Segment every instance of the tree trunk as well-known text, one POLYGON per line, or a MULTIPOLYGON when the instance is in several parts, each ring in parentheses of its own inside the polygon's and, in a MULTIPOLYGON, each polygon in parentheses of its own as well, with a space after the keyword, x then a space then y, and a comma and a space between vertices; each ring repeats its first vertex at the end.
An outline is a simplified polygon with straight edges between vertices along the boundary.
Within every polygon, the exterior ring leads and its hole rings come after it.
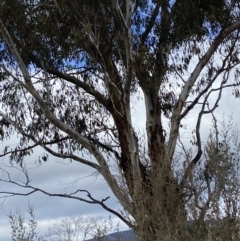
POLYGON ((173 177, 171 171, 167 170, 161 166, 155 166, 149 171, 148 178, 148 182, 144 185, 139 185, 139 189, 134 198, 138 202, 134 202, 134 218, 137 224, 136 234, 139 240, 165 240, 164 237, 172 237, 168 240, 186 240, 186 234, 185 230, 187 229, 187 218, 184 205, 184 199, 181 193, 181 191, 176 181, 173 177))

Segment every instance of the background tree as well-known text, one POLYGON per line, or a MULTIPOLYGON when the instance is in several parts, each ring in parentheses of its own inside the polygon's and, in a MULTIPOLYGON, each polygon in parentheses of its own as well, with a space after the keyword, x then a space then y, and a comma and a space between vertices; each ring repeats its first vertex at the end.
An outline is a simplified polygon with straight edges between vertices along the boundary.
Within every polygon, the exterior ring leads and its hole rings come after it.
POLYGON ((114 226, 110 216, 107 220, 98 219, 96 218, 79 216, 75 217, 61 219, 61 221, 56 223, 50 227, 47 234, 41 237, 37 238, 37 229, 38 223, 35 218, 34 207, 29 204, 27 212, 29 214, 30 218, 27 225, 23 212, 19 209, 17 209, 15 214, 11 213, 9 215, 9 220, 11 228, 12 237, 12 241, 71 241, 90 240, 101 241, 113 240, 118 241, 123 240, 127 241, 128 239, 123 237, 118 231, 118 226, 114 226), (106 235, 115 232, 111 239, 106 235))
POLYGON ((50 227, 47 236, 46 234, 42 241, 78 241, 83 240, 106 241, 111 240, 118 241, 124 240, 126 241, 130 239, 122 236, 118 229, 118 225, 114 225, 110 216, 107 220, 99 219, 91 217, 76 216, 78 217, 66 218, 62 219, 60 223, 56 223, 51 227, 50 227), (107 235, 111 234, 111 238, 107 235))
POLYGON ((35 241, 40 240, 37 238, 37 234, 36 230, 37 226, 37 222, 35 220, 34 207, 29 204, 28 209, 28 213, 30 217, 29 220, 28 224, 25 223, 25 216, 20 209, 17 209, 15 214, 11 213, 9 215, 9 220, 11 227, 12 241, 35 241))
MULTIPOLYGON (((117 216, 136 231, 140 238, 144 240, 170 239, 185 240, 193 237, 191 233, 186 232, 188 214, 194 211, 194 216, 203 227, 207 215, 226 194, 225 189, 229 191, 228 179, 221 179, 221 175, 212 169, 224 170, 224 163, 232 162, 229 144, 220 141, 218 135, 218 122, 213 126, 217 137, 210 139, 210 144, 217 147, 214 152, 203 146, 200 133, 201 121, 204 115, 212 115, 218 106, 224 88, 232 88, 232 94, 239 98, 238 84, 239 64, 239 1, 208 1, 168 0, 136 1, 106 0, 102 1, 30 0, 1 1, 0 17, 1 45, 0 53, 1 69, 1 121, 1 139, 5 140, 17 132, 20 137, 20 142, 15 148, 5 147, 2 156, 9 156, 11 163, 16 163, 22 168, 25 156, 30 155, 38 145, 47 152, 40 157, 40 161, 47 161, 49 153, 56 157, 67 158, 91 167, 101 174, 129 216, 129 219, 105 205, 104 200, 97 200, 85 190, 89 199, 80 198, 71 194, 58 194, 91 203, 96 203, 117 216), (202 106, 197 116, 193 142, 195 149, 191 155, 186 151, 185 160, 179 159, 176 151, 177 143, 181 143, 179 132, 184 123, 184 118, 190 115, 196 106, 202 106), (132 101, 141 95, 145 101, 146 135, 143 144, 132 122, 132 101), (119 172, 116 176, 110 164, 109 159, 117 165, 119 172), (81 152, 93 156, 94 162, 82 157, 81 152), (222 164, 217 163, 220 157, 222 164), (167 124, 163 126, 163 119, 167 124)), ((0 180, 33 189, 26 193, 15 193, 1 192, 10 195, 27 195, 37 191, 46 192, 31 185, 26 171, 23 167, 27 182, 23 184, 11 179, 5 169, 6 178, 0 180)))

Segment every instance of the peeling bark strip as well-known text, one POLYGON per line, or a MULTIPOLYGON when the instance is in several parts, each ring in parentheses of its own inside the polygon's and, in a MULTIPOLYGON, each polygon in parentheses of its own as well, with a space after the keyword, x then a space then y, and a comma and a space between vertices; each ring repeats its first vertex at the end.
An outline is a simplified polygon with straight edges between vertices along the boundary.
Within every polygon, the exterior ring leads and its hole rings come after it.
MULTIPOLYGON (((230 153, 233 149, 227 134, 220 133, 218 120, 214 116, 225 88, 231 88, 235 97, 239 98, 238 81, 240 59, 239 55, 240 35, 240 17, 238 1, 224 1, 220 0, 198 1, 179 0, 173 1, 132 1, 128 0, 82 1, 53 0, 31 1, 10 0, 2 2, 0 12, 0 100, 1 104, 0 119, 0 140, 4 140, 17 132, 21 141, 13 148, 6 145, 0 157, 9 157, 11 164, 16 163, 23 170, 26 180, 25 186, 13 180, 7 170, 2 170, 7 178, 1 181, 27 188, 32 191, 23 194, 0 191, 4 195, 29 195, 35 192, 41 192, 47 195, 65 197, 98 205, 116 216, 135 230, 142 240, 197 240, 196 236, 187 228, 187 216, 204 223, 207 214, 225 200, 228 208, 228 197, 238 197, 240 193, 232 193, 231 190, 239 190, 239 179, 234 168, 239 157, 238 153, 230 153), (55 157, 72 160, 92 168, 102 176, 126 212, 126 216, 107 206, 108 197, 97 200, 86 190, 81 190, 68 194, 52 194, 30 185, 31 178, 23 167, 24 158, 38 146, 55 157), (194 150, 190 150, 182 141, 180 134, 183 118, 187 119, 196 105, 201 107, 195 121, 194 139, 190 140, 194 150), (132 119, 136 106, 131 102, 141 97, 138 92, 142 91, 145 110, 135 110, 146 116, 144 138, 134 125, 132 119), (205 147, 201 137, 201 122, 204 115, 212 115, 214 126, 205 147), (76 196, 80 192, 87 193, 87 199, 76 196), (213 92, 217 97, 213 102, 213 92), (84 153, 92 157, 85 158, 84 153), (181 149, 178 154, 177 144, 181 149), (191 65, 194 69, 189 73, 191 65)), ((44 162, 49 161, 46 153, 41 158, 44 162)), ((233 144, 238 143, 235 133, 233 144)))

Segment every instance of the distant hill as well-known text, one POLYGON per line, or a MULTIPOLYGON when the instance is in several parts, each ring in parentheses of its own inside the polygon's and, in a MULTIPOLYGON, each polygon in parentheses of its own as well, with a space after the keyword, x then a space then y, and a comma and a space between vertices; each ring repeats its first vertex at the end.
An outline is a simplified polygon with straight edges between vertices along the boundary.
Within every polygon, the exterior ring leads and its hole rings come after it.
POLYGON ((134 239, 134 235, 132 230, 124 230, 126 231, 121 231, 109 234, 109 235, 102 237, 98 238, 94 238, 87 241, 116 241, 114 240, 119 241, 132 241, 134 239))

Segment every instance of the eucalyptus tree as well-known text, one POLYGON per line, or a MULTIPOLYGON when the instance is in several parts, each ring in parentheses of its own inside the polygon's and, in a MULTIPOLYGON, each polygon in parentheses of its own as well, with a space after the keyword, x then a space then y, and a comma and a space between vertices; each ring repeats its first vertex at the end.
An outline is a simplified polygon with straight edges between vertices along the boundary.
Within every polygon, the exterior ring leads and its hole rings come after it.
MULTIPOLYGON (((183 229, 189 216, 189 209, 194 208, 194 219, 204 220, 211 208, 221 200, 224 187, 231 186, 228 179, 222 180, 219 172, 213 173, 212 169, 227 170, 220 165, 232 162, 238 158, 230 153, 229 143, 222 143, 214 114, 218 106, 224 89, 231 88, 233 95, 239 97, 238 81, 239 67, 239 36, 240 22, 239 1, 211 0, 190 1, 184 0, 169 1, 165 0, 134 1, 110 0, 99 1, 71 0, 1 0, 0 16, 1 106, 1 137, 2 141, 17 133, 21 139, 15 147, 6 146, 1 156, 8 156, 11 162, 23 165, 25 157, 33 152, 38 145, 47 152, 41 159, 49 162, 47 153, 60 158, 68 158, 82 165, 88 165, 102 176, 129 216, 129 219, 104 204, 104 200, 96 200, 86 189, 88 200, 69 194, 69 197, 92 203, 97 203, 107 210, 113 213, 138 232, 144 231, 140 236, 146 240, 153 240, 161 236, 185 240, 183 229), (189 153, 186 146, 182 145, 184 156, 179 159, 177 153, 177 144, 182 144, 179 133, 184 126, 184 120, 194 111, 196 118, 193 144, 195 152, 189 153), (215 125, 210 145, 221 160, 221 164, 214 159, 211 151, 203 146, 200 133, 201 121, 204 115, 212 115, 215 125), (144 113, 146 120, 146 134, 143 139, 132 123, 133 102, 142 95, 145 105, 144 113), (118 176, 111 167, 110 163, 115 163, 118 168, 118 176), (87 153, 93 159, 84 158, 81 153, 87 153), (213 185, 218 183, 218 177, 222 182, 214 190, 213 185), (196 105, 200 111, 196 114, 196 105)), ((41 190, 33 187, 27 179, 24 187, 32 189, 30 193, 41 190)), ((6 181, 21 185, 7 176, 6 181)))

